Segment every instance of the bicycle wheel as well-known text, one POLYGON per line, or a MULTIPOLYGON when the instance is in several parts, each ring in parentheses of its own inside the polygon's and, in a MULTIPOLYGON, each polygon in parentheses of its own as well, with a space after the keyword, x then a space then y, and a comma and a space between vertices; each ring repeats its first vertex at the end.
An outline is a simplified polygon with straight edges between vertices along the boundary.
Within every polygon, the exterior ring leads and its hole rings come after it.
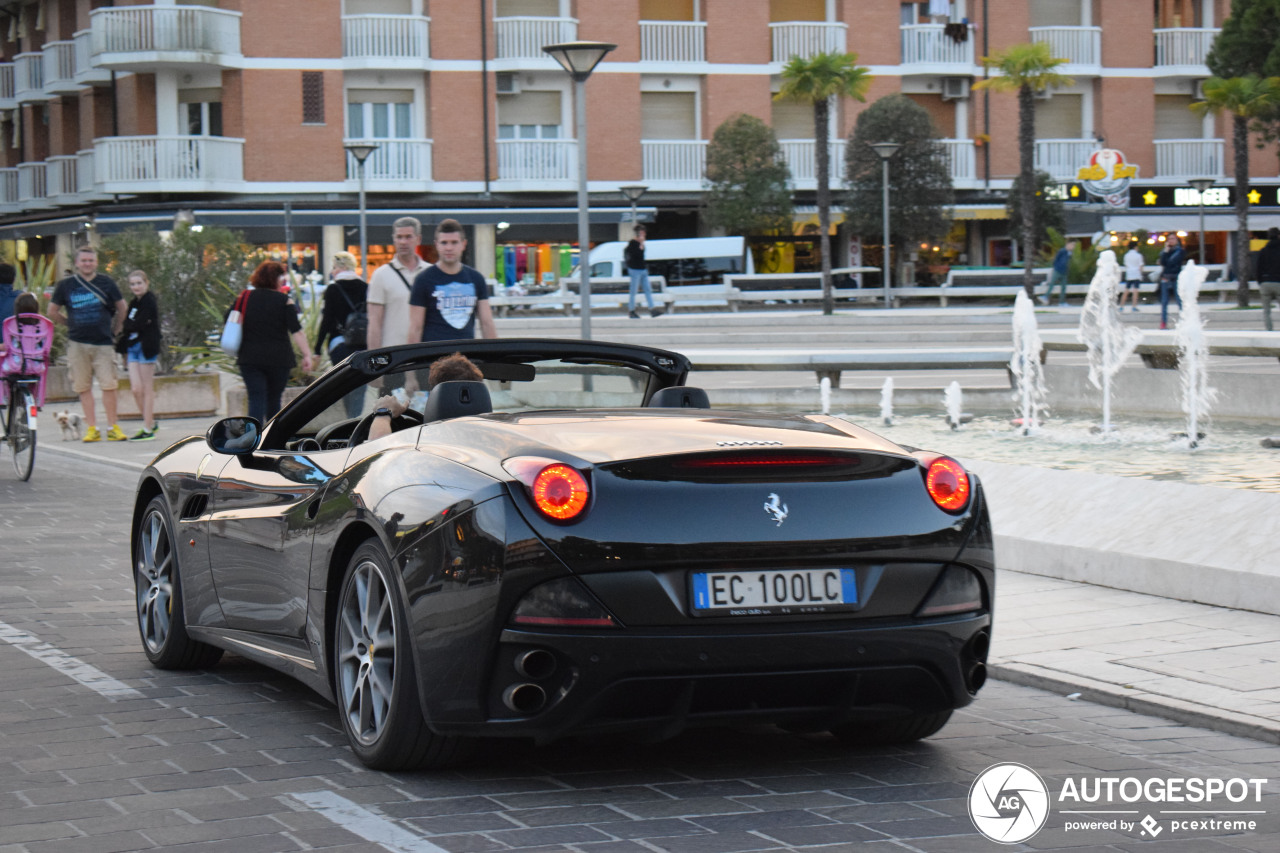
POLYGON ((36 430, 31 413, 35 411, 35 402, 31 390, 24 388, 17 388, 11 396, 8 417, 8 438, 13 455, 13 462, 15 470, 21 480, 25 481, 29 479, 33 470, 36 442, 36 430))

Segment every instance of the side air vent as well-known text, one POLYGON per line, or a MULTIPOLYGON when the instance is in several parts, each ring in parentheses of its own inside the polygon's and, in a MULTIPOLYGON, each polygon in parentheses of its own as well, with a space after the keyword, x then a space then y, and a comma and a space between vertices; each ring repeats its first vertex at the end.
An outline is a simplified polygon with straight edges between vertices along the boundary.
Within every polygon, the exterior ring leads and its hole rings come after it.
POLYGON ((199 493, 189 497, 183 507, 181 515, 181 520, 192 520, 198 518, 203 515, 207 507, 208 501, 208 493, 199 493))

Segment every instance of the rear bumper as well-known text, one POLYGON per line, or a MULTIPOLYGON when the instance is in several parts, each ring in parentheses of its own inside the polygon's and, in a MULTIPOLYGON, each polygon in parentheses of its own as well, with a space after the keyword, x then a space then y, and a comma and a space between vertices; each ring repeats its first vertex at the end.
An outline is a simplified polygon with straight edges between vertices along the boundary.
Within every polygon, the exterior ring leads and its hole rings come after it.
POLYGON ((580 634, 505 630, 496 651, 484 709, 475 722, 432 720, 432 727, 441 733, 482 736, 521 736, 546 741, 571 733, 637 730, 668 737, 690 726, 748 721, 784 723, 820 729, 859 719, 875 719, 961 707, 969 703, 984 679, 991 615, 984 613, 965 618, 869 628, 808 631, 698 634, 626 630, 580 634), (525 654, 534 650, 545 652, 536 671, 520 666, 525 654), (521 700, 511 702, 512 691, 524 688, 521 700))

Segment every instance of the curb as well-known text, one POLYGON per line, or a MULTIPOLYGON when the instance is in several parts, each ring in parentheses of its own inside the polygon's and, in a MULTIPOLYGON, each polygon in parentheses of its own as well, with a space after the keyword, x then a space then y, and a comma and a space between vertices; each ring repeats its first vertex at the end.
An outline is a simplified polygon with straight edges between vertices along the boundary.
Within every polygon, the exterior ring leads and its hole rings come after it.
POLYGON ((1079 700, 1162 718, 1184 724, 1280 745, 1280 722, 1264 718, 1241 714, 1161 695, 1134 690, 1130 691, 1046 668, 1016 663, 996 663, 988 661, 989 677, 1009 683, 1067 695, 1079 693, 1079 700))

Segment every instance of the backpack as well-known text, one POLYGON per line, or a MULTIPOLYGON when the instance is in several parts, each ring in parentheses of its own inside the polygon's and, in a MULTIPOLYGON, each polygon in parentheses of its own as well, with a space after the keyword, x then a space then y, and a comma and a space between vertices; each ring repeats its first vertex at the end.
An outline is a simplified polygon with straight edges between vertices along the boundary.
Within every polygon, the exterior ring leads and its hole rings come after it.
POLYGON ((357 308, 344 289, 339 286, 339 292, 347 302, 351 310, 346 319, 342 325, 341 332, 345 345, 352 350, 361 350, 367 347, 368 316, 365 303, 357 308))

